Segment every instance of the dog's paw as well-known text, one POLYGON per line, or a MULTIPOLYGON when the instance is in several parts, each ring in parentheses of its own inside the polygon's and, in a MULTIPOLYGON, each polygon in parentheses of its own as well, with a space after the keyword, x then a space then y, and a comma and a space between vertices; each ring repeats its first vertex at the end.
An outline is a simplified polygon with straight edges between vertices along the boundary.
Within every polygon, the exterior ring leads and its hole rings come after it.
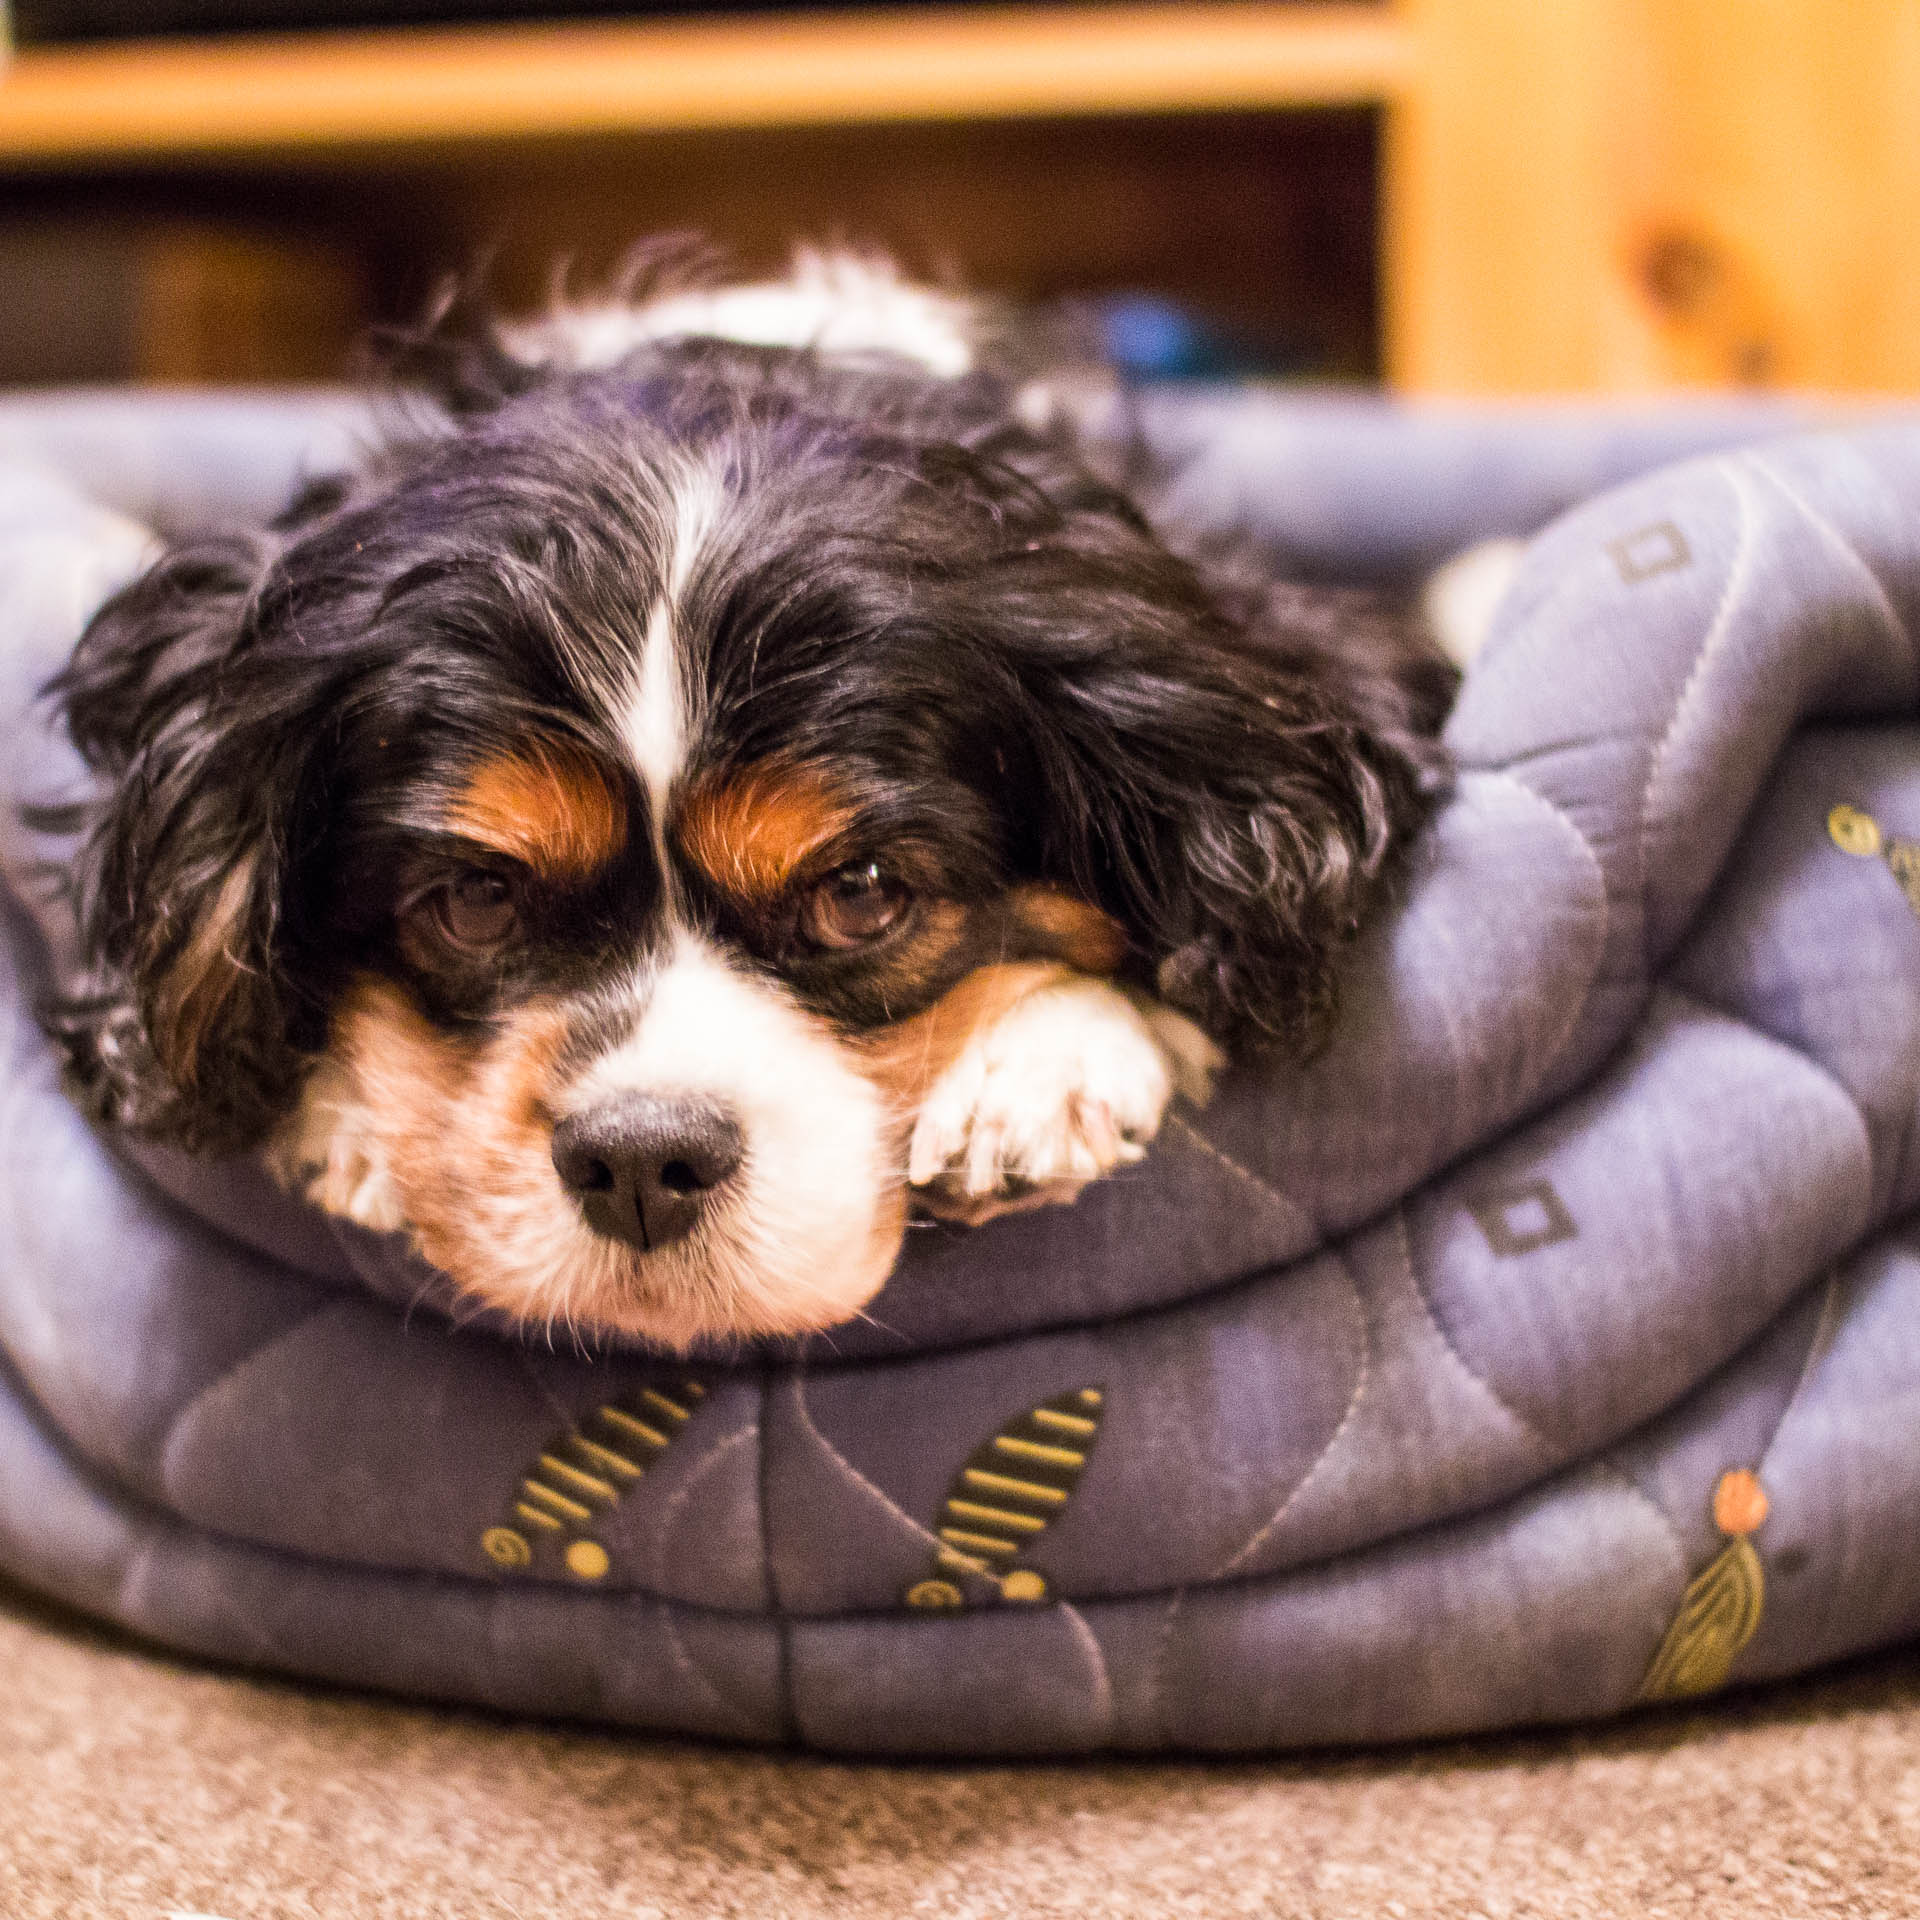
POLYGON ((975 1034, 927 1092, 908 1145, 908 1175, 914 1198, 927 1212, 972 1224, 1001 1213, 1072 1200, 1089 1180, 1142 1158, 1175 1092, 1204 1103, 1222 1056, 1192 1022, 1162 1005, 1095 979, 1075 977, 1037 988, 975 1034))
POLYGON ((348 1149, 334 1151, 322 1164, 305 1166, 302 1177, 286 1183, 297 1186, 307 1200, 323 1210, 379 1233, 397 1232, 407 1224, 383 1161, 373 1155, 348 1149))
POLYGON ((355 1097, 345 1073, 325 1063, 311 1076, 300 1104, 267 1148, 264 1157, 268 1169, 281 1184, 325 1211, 378 1232, 395 1232, 406 1222, 389 1173, 385 1155, 363 1105, 355 1097))
POLYGON ((1471 667, 1491 633, 1495 618, 1524 556, 1527 542, 1513 537, 1484 540, 1457 554, 1428 576, 1421 598, 1423 612, 1441 650, 1463 671, 1471 667))

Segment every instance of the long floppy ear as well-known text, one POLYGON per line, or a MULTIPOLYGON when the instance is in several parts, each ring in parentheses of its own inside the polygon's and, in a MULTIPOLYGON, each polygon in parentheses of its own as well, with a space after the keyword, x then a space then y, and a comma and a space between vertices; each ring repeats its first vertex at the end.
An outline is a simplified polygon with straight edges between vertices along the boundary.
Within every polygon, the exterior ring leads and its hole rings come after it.
POLYGON ((1446 758, 1434 737, 1452 696, 1455 674, 1410 617, 1374 597, 1331 589, 1265 588, 1219 619, 1151 623, 1105 646, 1063 680, 1049 704, 1058 735, 1051 752, 1049 865, 1060 879, 1091 893, 1125 928, 1159 995, 1225 1042, 1310 1053, 1323 1039, 1335 1007, 1338 957, 1391 878, 1397 855, 1446 786, 1446 758))
POLYGON ((173 551, 99 610, 49 691, 100 788, 72 877, 86 971, 49 1009, 48 1026, 65 1049, 72 1087, 86 1108, 104 1121, 199 1150, 233 1150, 256 1142, 293 1094, 300 1061, 290 1044, 287 993, 275 949, 294 775, 285 729, 230 699, 231 672, 246 650, 250 623, 273 550, 271 536, 234 535, 201 539, 173 551))

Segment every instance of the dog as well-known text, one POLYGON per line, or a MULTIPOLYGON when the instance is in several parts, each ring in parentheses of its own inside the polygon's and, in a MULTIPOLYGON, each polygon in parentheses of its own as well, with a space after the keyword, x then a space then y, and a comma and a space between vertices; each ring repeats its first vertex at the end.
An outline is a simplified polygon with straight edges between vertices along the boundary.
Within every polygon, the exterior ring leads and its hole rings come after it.
POLYGON ((1173 1099, 1203 1100, 1223 1059, 1267 1047, 1310 1052, 1334 1015, 1338 960, 1447 780, 1437 735, 1455 675, 1411 613, 1358 593, 1275 583, 1241 557, 1183 542, 1076 423, 1045 350, 991 305, 907 283, 882 261, 803 255, 785 281, 745 285, 655 254, 614 295, 517 325, 450 315, 412 344, 440 399, 347 472, 309 486, 275 524, 185 538, 97 612, 51 692, 97 785, 72 879, 87 968, 48 1011, 74 1093, 101 1124, 206 1154, 254 1154, 321 1209, 410 1239, 471 1301, 517 1320, 673 1348, 825 1329, 861 1313, 889 1275, 911 1214, 964 1220, 1060 1199, 1141 1156, 1173 1099))

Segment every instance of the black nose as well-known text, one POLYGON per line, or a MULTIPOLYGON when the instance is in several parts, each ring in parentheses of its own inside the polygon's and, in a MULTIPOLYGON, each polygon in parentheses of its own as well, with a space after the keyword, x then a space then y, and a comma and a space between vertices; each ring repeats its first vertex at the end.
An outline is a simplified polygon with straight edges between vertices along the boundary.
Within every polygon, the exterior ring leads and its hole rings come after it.
POLYGON ((725 1109, 708 1101, 629 1092, 563 1121, 554 1131, 551 1157, 563 1183, 578 1199, 589 1225, 597 1232, 646 1250, 662 1248, 685 1236, 698 1221, 712 1195, 737 1169, 744 1153, 739 1126, 725 1109))

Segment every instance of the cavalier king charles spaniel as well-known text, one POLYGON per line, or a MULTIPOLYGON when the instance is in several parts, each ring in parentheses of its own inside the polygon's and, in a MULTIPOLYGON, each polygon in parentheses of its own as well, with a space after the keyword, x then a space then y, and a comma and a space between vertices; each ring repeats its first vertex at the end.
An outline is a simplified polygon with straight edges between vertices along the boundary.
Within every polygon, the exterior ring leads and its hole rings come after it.
POLYGON ((887 1279, 914 1210, 963 1221, 1062 1197, 1142 1154, 1174 1097, 1202 1100, 1225 1054, 1313 1047, 1333 1013, 1338 958, 1446 779, 1437 733, 1454 673, 1407 612, 1351 592, 1281 584, 1154 524, 1150 485, 1125 488, 1023 339, 991 307, 906 284, 872 260, 815 255, 779 284, 737 285, 652 264, 645 285, 520 326, 440 327, 419 343, 440 397, 349 472, 309 486, 274 525, 186 538, 98 611, 53 690, 98 785, 74 879, 88 970, 50 1011, 79 1098, 100 1122, 205 1154, 254 1153, 319 1208, 410 1240, 477 1305, 662 1346, 823 1329, 857 1314, 887 1279))

